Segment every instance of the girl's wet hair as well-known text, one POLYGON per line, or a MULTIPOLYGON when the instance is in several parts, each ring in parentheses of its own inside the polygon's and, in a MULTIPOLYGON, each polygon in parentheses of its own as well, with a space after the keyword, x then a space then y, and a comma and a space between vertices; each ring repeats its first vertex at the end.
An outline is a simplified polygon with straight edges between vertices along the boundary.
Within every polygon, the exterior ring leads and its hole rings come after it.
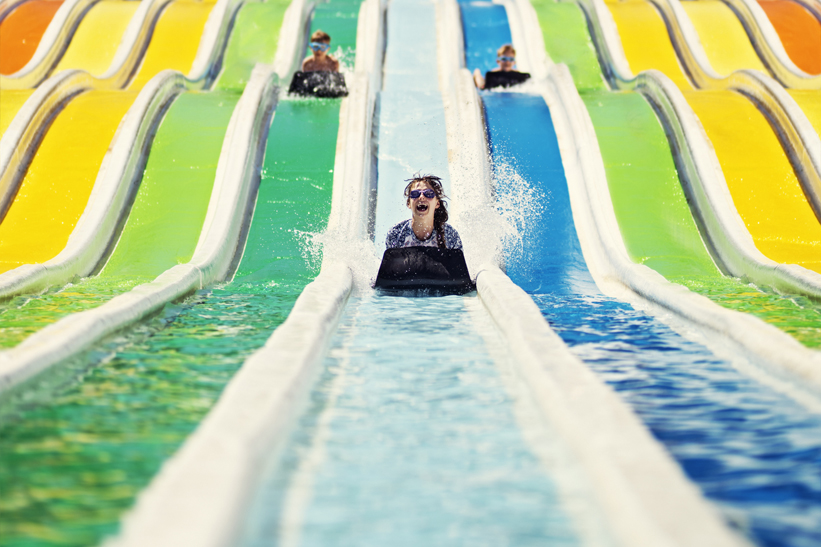
POLYGON ((440 206, 434 210, 434 228, 437 234, 437 243, 440 248, 446 248, 444 232, 444 225, 447 221, 449 217, 445 200, 447 197, 444 193, 440 177, 433 175, 425 175, 415 174, 412 178, 404 180, 407 184, 404 191, 404 195, 406 198, 406 203, 410 205, 410 191, 415 182, 425 182, 434 192, 439 201, 440 206))

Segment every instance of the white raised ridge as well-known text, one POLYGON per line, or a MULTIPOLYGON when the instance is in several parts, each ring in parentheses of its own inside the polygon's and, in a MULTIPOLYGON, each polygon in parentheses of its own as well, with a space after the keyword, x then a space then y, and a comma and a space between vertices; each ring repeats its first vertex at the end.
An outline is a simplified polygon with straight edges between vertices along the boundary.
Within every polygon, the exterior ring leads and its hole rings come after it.
MULTIPOLYGON (((135 117, 150 111, 155 112, 160 105, 151 98, 163 84, 157 84, 168 77, 169 71, 162 71, 149 82, 129 109, 114 137, 101 167, 87 207, 66 247, 58 256, 44 264, 25 265, 0 275, 0 298, 67 282, 73 277, 87 275, 95 266, 87 262, 102 255, 111 232, 112 212, 122 209, 112 209, 104 214, 92 204, 92 198, 102 195, 115 200, 109 203, 122 203, 125 180, 113 180, 118 168, 124 176, 131 172, 138 157, 133 138, 139 135, 142 143, 149 126, 135 117), (139 132, 122 131, 123 126, 134 128, 137 123, 143 123, 139 132), (97 190, 98 183, 103 183, 104 189, 97 190), (113 161, 114 171, 107 169, 113 161)), ((82 91, 119 86, 123 81, 123 71, 129 70, 120 64, 99 79, 83 70, 65 70, 51 77, 38 87, 21 108, 0 140, 0 212, 14 195, 25 173, 21 171, 43 126, 66 99, 82 91)), ((213 9, 209 17, 210 27, 209 38, 201 41, 196 58, 215 63, 228 42, 227 28, 236 10, 242 3, 238 0, 222 0, 220 10, 213 9)), ((146 34, 146 29, 170 0, 151 0, 143 3, 129 25, 129 32, 146 34)), ((192 73, 180 80, 180 91, 201 88, 209 82, 209 69, 199 74, 192 73)), ((134 53, 122 44, 119 52, 134 53)))
POLYGON ((532 4, 527 0, 507 0, 505 4, 509 19, 513 17, 519 20, 523 34, 520 39, 529 55, 529 70, 534 78, 538 80, 545 78, 549 69, 553 62, 547 53, 542 32, 538 22, 538 17, 532 4))
MULTIPOLYGON (((695 209, 700 217, 704 231, 723 269, 733 276, 749 279, 783 292, 798 294, 821 298, 821 275, 795 264, 780 264, 764 256, 756 247, 743 221, 735 208, 715 153, 695 115, 681 92, 669 78, 657 71, 646 71, 638 76, 636 90, 647 96, 660 110, 662 120, 675 142, 683 172, 681 180, 686 192, 695 202, 695 209)), ((735 78, 748 77, 752 80, 748 90, 763 76, 759 73, 735 73, 735 78)), ((761 90, 760 100, 772 100, 778 93, 769 94, 761 90)), ((817 150, 814 155, 818 156, 821 150, 817 150)), ((773 82, 768 77, 766 83, 773 82)))
MULTIPOLYGON (((230 381, 217 403, 179 450, 167 461, 148 487, 139 495, 135 506, 124 518, 119 536, 106 542, 104 547, 177 547, 228 547, 236 545, 244 515, 253 495, 262 464, 283 441, 286 431, 308 390, 353 287, 351 268, 326 254, 318 277, 305 288, 285 322, 275 330, 264 346, 252 355, 230 381)), ((337 151, 334 167, 334 188, 328 228, 347 240, 357 240, 367 233, 366 216, 370 172, 365 161, 372 152, 371 127, 376 90, 370 81, 376 74, 358 70, 348 80, 349 96, 342 100, 337 151)), ((366 42, 382 46, 382 8, 379 0, 366 0, 360 10, 360 18, 375 9, 377 17, 369 17, 357 30, 374 36, 366 42)), ((369 56, 375 66, 381 66, 381 51, 374 55, 357 49, 357 56, 369 56)))
POLYGON ((221 57, 229 39, 229 32, 236 13, 247 0, 218 0, 210 13, 203 30, 197 52, 191 68, 187 76, 191 81, 201 81, 206 85, 209 80, 217 75, 211 73, 221 57))
POLYGON ((174 0, 143 0, 131 19, 126 29, 116 52, 109 67, 103 74, 98 76, 100 80, 111 80, 133 68, 128 61, 136 59, 135 50, 142 47, 144 40, 150 37, 147 28, 154 24, 155 19, 162 11, 167 4, 174 0))
POLYGON ((785 50, 778 34, 761 6, 754 0, 722 0, 729 5, 738 16, 759 56, 773 75, 787 87, 799 89, 821 89, 821 77, 809 74, 797 67, 785 50))
POLYGON ((310 14, 315 4, 312 0, 293 0, 284 14, 277 50, 273 63, 274 71, 281 82, 289 82, 294 72, 300 70, 301 66, 304 39, 310 14))

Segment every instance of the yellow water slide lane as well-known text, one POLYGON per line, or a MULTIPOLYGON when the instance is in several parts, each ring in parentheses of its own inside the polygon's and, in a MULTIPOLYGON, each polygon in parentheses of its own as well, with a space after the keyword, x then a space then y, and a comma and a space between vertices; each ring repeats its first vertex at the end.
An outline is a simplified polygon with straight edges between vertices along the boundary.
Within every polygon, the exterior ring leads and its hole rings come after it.
POLYGON ((756 53, 743 26, 738 18, 730 8, 720 0, 688 0, 680 2, 695 28, 710 63, 718 74, 726 76, 737 70, 744 69, 755 69, 769 75, 769 72, 756 53))
POLYGON ((667 74, 681 89, 693 89, 692 84, 685 74, 668 34, 664 20, 653 4, 644 0, 629 0, 625 1, 609 0, 606 4, 615 21, 630 68, 634 74, 650 69, 655 69, 667 74))
POLYGON ((83 69, 96 76, 100 76, 109 68, 129 23, 139 6, 139 2, 122 0, 103 0, 93 7, 79 25, 63 57, 57 65, 53 72, 68 69, 83 69))
POLYGON ((99 90, 85 93, 72 100, 54 121, 35 155, 12 203, 0 226, 0 273, 27 263, 41 263, 56 256, 65 246, 69 236, 86 206, 100 166, 120 122, 137 96, 137 92, 99 90))
POLYGON ((201 36, 206 22, 215 2, 211 0, 202 1, 186 0, 177 0, 166 9, 156 26, 150 44, 138 73, 129 85, 129 89, 140 89, 154 76, 163 69, 175 69, 185 74, 189 72, 196 56, 201 36))
POLYGON ((33 92, 33 90, 0 90, 0 138, 4 133, 13 120, 13 118, 33 92))
POLYGON ((813 90, 801 90, 787 89, 787 93, 793 98, 804 113, 817 133, 821 136, 821 91, 813 90))
POLYGON ((767 120, 748 99, 733 91, 685 91, 685 96, 698 117, 715 149, 736 208, 760 251, 778 263, 794 263, 821 273, 821 226, 806 198, 789 160, 767 120))

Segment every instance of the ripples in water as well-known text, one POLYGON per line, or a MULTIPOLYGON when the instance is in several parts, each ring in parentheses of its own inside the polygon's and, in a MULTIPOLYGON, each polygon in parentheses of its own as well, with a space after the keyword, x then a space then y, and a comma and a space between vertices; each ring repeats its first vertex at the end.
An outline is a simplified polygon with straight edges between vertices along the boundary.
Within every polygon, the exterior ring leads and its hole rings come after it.
POLYGON ((686 340, 644 313, 603 296, 558 295, 532 295, 550 324, 574 352, 623 396, 709 498, 718 503, 727 519, 761 545, 772 547, 807 547, 821 545, 821 418, 784 396, 738 372, 730 363, 716 358, 702 346, 686 340))

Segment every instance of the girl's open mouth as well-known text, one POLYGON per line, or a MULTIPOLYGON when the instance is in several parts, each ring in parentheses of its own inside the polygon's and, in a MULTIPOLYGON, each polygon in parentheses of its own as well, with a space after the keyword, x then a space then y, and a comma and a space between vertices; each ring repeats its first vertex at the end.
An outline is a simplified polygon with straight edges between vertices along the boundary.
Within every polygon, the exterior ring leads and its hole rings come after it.
POLYGON ((421 212, 426 211, 427 211, 429 207, 427 204, 423 203, 418 203, 416 206, 416 210, 421 212))

